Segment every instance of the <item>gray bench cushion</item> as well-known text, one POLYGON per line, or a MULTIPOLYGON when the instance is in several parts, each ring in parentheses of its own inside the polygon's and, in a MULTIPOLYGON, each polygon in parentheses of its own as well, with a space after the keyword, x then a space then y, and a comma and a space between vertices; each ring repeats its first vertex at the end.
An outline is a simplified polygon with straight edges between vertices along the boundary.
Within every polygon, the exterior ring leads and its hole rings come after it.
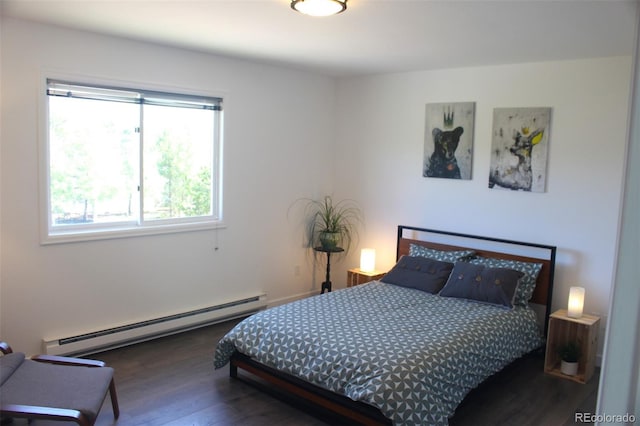
POLYGON ((4 383, 24 361, 25 357, 24 353, 11 353, 0 357, 0 386, 4 383))
POLYGON ((6 381, 2 386, 0 392, 2 404, 20 404, 37 406, 63 408, 79 410, 91 419, 95 419, 101 407, 113 375, 113 369, 109 367, 94 368, 46 364, 26 359, 21 365, 6 381))

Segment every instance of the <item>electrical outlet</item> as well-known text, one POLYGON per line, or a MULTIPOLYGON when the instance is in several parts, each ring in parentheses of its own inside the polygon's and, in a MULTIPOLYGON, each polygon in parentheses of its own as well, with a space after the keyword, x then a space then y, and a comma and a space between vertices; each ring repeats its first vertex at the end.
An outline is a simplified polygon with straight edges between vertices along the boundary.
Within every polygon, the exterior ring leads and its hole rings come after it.
POLYGON ((294 276, 299 277, 300 275, 300 267, 299 265, 295 265, 294 270, 294 276))

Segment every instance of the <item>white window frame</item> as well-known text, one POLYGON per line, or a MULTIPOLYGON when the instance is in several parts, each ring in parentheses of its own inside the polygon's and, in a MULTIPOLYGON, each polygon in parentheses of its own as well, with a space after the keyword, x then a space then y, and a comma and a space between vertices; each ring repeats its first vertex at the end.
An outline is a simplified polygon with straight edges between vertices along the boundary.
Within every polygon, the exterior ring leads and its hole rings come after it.
MULTIPOLYGON (((39 162, 40 177, 39 182, 41 245, 96 240, 207 230, 226 227, 223 221, 223 159, 224 113, 222 108, 215 116, 215 128, 213 145, 212 196, 212 215, 194 217, 157 220, 143 220, 140 213, 140 221, 112 224, 104 224, 87 226, 77 225, 61 227, 52 226, 51 215, 49 168, 50 161, 49 140, 49 101, 47 92, 49 80, 75 83, 79 85, 119 88, 130 88, 143 91, 215 98, 219 98, 221 106, 225 97, 220 94, 199 90, 125 82, 117 82, 83 76, 48 73, 42 76, 39 94, 40 113, 39 162)), ((143 197, 143 188, 140 189, 139 198, 141 204, 143 197)), ((141 153, 140 164, 144 160, 141 153)))

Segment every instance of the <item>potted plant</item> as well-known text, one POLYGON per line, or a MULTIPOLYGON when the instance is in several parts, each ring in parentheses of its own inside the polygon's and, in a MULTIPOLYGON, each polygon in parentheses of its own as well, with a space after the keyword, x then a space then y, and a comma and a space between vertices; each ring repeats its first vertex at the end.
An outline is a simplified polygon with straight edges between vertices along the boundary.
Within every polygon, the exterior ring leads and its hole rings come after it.
POLYGON ((357 236, 357 225, 362 222, 362 212, 353 200, 343 200, 335 202, 331 196, 326 196, 319 200, 307 200, 307 205, 305 210, 309 218, 308 228, 309 234, 309 242, 311 247, 315 247, 319 246, 327 250, 331 250, 341 246, 347 253, 352 243, 357 236))
POLYGON ((576 375, 578 370, 578 361, 581 355, 581 351, 579 346, 575 341, 570 341, 565 344, 560 346, 558 349, 558 353, 561 359, 561 373, 572 376, 576 375))

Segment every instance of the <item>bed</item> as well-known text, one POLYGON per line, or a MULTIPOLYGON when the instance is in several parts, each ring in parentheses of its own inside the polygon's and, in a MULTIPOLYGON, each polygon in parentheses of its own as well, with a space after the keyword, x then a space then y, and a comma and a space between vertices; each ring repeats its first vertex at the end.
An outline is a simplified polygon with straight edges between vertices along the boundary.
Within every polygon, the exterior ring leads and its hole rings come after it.
POLYGON ((543 346, 550 311, 556 248, 550 246, 405 226, 398 226, 397 263, 381 280, 312 297, 262 311, 242 321, 217 343, 213 364, 218 369, 229 363, 231 377, 237 377, 239 369, 259 379, 256 383, 269 383, 269 389, 288 395, 294 402, 301 399, 341 417, 352 424, 445 425, 469 391, 516 359, 543 346))

